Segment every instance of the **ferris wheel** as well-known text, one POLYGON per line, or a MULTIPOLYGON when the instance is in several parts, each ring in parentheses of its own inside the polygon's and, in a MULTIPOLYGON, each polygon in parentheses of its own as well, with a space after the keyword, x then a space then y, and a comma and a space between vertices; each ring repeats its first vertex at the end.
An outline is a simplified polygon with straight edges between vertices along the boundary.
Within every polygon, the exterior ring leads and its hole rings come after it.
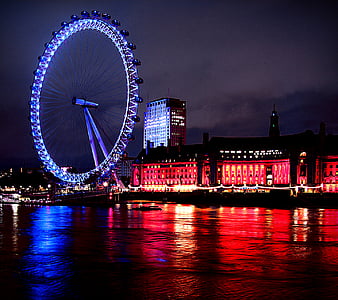
POLYGON ((83 10, 80 16, 72 15, 70 22, 63 22, 60 29, 52 34, 51 40, 45 44, 44 52, 40 57, 31 88, 30 109, 31 132, 36 151, 46 170, 64 182, 69 183, 82 183, 92 177, 105 174, 113 170, 123 154, 129 141, 134 139, 132 133, 135 123, 140 121, 137 111, 138 105, 143 101, 139 94, 139 85, 144 81, 138 76, 137 67, 142 63, 134 57, 133 52, 136 48, 135 44, 128 42, 126 38, 130 33, 126 30, 119 30, 120 22, 109 15, 94 10, 90 13, 83 10))

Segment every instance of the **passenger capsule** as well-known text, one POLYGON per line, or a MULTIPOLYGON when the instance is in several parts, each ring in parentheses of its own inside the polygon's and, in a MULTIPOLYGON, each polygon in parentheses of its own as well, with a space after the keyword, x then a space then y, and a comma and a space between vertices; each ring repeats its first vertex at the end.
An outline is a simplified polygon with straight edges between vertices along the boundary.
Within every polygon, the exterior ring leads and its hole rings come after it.
POLYGON ((136 115, 137 116, 133 116, 132 119, 134 122, 140 122, 140 117, 136 115))
POLYGON ((100 17, 100 12, 96 10, 93 10, 92 13, 93 16, 96 17, 100 17))
POLYGON ((76 15, 72 15, 71 18, 74 22, 75 21, 79 20, 79 17, 76 15))
POLYGON ((132 63, 134 64, 132 65, 140 66, 141 65, 141 61, 138 59, 133 59, 132 63))
POLYGON ((129 141, 134 141, 135 139, 134 135, 133 134, 129 134, 128 133, 127 138, 129 141))
POLYGON ((143 101, 143 98, 139 96, 136 96, 135 98, 135 102, 140 103, 144 102, 143 101))
POLYGON ((119 21, 115 19, 113 20, 112 21, 112 25, 116 26, 117 27, 121 25, 119 21))
POLYGON ((136 45, 130 42, 128 42, 127 45, 128 48, 132 50, 135 50, 136 49, 136 45))
POLYGON ((82 17, 86 18, 90 17, 90 16, 89 12, 85 11, 82 11, 81 13, 82 17))
POLYGON ((144 82, 142 78, 136 78, 135 81, 137 84, 142 84, 144 82))
POLYGON ((61 23, 61 26, 64 27, 68 25, 68 22, 65 22, 65 21, 61 23))
POLYGON ((120 31, 121 35, 125 36, 129 36, 129 32, 126 30, 122 30, 120 31))
POLYGON ((107 20, 111 19, 111 16, 109 14, 105 13, 103 13, 102 16, 103 19, 107 20))

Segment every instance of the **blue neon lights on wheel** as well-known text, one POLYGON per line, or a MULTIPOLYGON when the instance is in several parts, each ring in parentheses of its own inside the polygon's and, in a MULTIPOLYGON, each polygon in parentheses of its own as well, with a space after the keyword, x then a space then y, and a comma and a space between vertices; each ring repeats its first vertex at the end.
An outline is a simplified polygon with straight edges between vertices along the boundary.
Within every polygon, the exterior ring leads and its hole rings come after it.
POLYGON ((83 183, 92 176, 102 175, 115 168, 117 162, 121 157, 129 141, 133 139, 132 131, 135 123, 139 121, 137 114, 137 108, 142 99, 139 95, 139 85, 144 81, 138 77, 137 68, 141 61, 134 58, 133 50, 137 47, 125 39, 130 33, 125 30, 118 30, 119 21, 111 19, 109 15, 94 11, 92 13, 82 12, 80 17, 73 15, 70 22, 63 22, 61 29, 53 33, 51 40, 45 45, 45 49, 34 72, 34 80, 31 88, 30 111, 31 131, 36 151, 46 170, 64 182, 71 183, 83 183), (65 166, 74 168, 69 171, 65 166))

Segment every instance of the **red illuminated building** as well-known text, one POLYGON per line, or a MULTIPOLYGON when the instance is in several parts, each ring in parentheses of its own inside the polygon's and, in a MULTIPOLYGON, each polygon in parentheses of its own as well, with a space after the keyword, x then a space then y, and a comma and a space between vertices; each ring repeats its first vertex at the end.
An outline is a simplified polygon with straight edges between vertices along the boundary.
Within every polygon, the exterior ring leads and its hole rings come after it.
POLYGON ((165 191, 174 189, 185 190, 194 190, 199 183, 201 175, 198 171, 200 168, 200 152, 201 145, 184 145, 186 146, 168 147, 164 147, 164 146, 142 150, 133 165, 133 175, 132 182, 133 186, 142 188, 142 190, 149 191, 165 191))
POLYGON ((202 144, 171 147, 163 146, 142 150, 133 164, 132 181, 132 186, 145 191, 190 191, 198 189, 212 189, 254 191, 267 189, 291 189, 296 192, 300 191, 309 192, 338 192, 338 136, 325 134, 325 128, 322 123, 319 135, 309 131, 298 134, 283 136, 279 135, 278 116, 274 109, 268 137, 247 137, 243 138, 221 137, 205 138, 202 144))

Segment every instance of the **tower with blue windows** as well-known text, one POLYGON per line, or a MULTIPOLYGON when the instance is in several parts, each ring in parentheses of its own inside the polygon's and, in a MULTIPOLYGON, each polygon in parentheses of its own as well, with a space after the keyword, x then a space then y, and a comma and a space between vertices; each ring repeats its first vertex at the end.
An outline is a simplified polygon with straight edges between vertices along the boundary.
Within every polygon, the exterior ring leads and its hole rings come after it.
POLYGON ((161 98, 147 103, 147 107, 144 116, 144 135, 143 148, 145 149, 148 147, 155 148, 159 146, 175 146, 184 145, 186 141, 186 102, 175 98, 161 98))

